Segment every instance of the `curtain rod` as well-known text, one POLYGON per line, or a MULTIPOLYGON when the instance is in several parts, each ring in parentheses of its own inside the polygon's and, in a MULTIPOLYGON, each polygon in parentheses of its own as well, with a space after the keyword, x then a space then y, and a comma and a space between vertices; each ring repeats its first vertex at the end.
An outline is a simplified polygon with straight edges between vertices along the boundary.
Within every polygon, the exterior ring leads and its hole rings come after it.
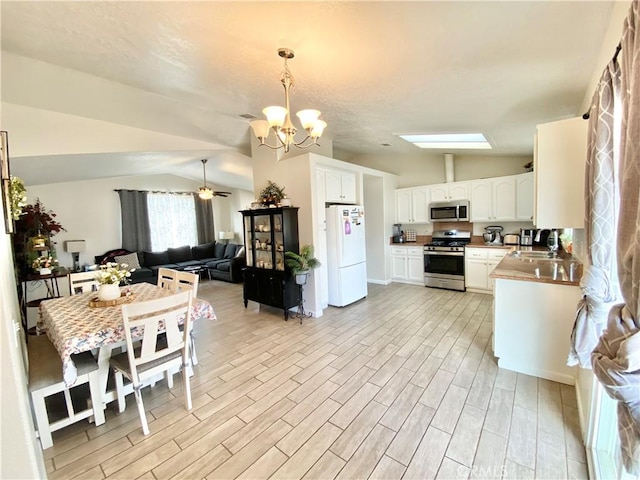
MULTIPOLYGON (((616 48, 616 50, 613 56, 611 61, 615 62, 617 59, 618 55, 622 48, 621 43, 619 43, 616 48)), ((590 114, 588 110, 587 112, 582 115, 582 117, 583 119, 587 120, 590 118, 590 114)), ((590 106, 589 109, 590 111, 590 106)))
POLYGON ((186 195, 195 195, 198 193, 196 192, 178 192, 156 191, 140 190, 124 189, 114 189, 115 192, 121 192, 119 191, 130 192, 135 192, 154 193, 167 194, 186 195))

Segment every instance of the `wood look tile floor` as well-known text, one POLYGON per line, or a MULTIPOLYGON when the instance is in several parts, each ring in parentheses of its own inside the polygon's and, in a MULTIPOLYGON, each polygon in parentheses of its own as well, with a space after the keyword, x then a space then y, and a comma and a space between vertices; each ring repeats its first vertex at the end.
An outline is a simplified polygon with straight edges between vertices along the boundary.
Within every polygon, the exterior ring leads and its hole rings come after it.
POLYGON ((128 396, 126 412, 117 415, 115 403, 108 406, 106 423, 98 428, 83 421, 54 434, 54 446, 44 452, 49 476, 53 479, 79 478, 282 479, 381 479, 536 478, 547 479, 588 478, 585 455, 580 439, 575 390, 571 387, 498 368, 491 350, 491 296, 398 284, 386 286, 370 285, 368 298, 346 308, 328 308, 322 318, 283 321, 282 312, 252 303, 243 309, 242 286, 207 280, 200 285, 199 296, 213 303, 218 321, 196 321, 198 363, 192 382, 193 410, 185 411, 179 377, 170 391, 164 383, 142 390, 151 432, 146 438, 142 433, 133 397, 128 396))

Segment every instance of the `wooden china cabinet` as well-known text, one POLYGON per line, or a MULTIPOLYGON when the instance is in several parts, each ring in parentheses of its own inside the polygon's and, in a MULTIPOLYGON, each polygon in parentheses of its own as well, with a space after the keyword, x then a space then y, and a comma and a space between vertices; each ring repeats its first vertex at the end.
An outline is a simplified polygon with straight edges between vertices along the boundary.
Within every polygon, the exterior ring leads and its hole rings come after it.
POLYGON ((299 252, 298 221, 298 207, 279 207, 241 211, 243 218, 244 242, 246 253, 246 267, 244 271, 244 304, 246 309, 249 300, 255 301, 259 303, 283 309, 285 321, 289 316, 289 309, 298 305, 299 299, 299 288, 289 271, 285 266, 285 251, 299 252))

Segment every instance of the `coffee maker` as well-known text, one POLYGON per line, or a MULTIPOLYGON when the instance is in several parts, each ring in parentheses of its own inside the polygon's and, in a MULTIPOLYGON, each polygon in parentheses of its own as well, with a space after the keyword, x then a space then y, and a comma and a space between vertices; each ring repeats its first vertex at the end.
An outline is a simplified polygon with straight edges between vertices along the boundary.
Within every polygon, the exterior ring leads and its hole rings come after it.
POLYGON ((533 244, 533 240, 536 234, 536 231, 532 229, 520 229, 520 245, 523 246, 532 246, 533 244))
POLYGON ((401 224, 394 224, 393 227, 393 231, 392 242, 395 243, 402 243, 402 235, 401 224))

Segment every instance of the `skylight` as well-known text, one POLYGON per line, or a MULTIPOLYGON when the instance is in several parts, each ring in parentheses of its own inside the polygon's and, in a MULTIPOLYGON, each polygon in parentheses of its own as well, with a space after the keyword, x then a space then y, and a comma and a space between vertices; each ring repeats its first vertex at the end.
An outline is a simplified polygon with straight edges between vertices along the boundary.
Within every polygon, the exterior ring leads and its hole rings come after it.
POLYGON ((492 147, 482 133, 468 133, 466 134, 399 134, 398 136, 407 141, 421 148, 442 149, 491 149, 492 147))

